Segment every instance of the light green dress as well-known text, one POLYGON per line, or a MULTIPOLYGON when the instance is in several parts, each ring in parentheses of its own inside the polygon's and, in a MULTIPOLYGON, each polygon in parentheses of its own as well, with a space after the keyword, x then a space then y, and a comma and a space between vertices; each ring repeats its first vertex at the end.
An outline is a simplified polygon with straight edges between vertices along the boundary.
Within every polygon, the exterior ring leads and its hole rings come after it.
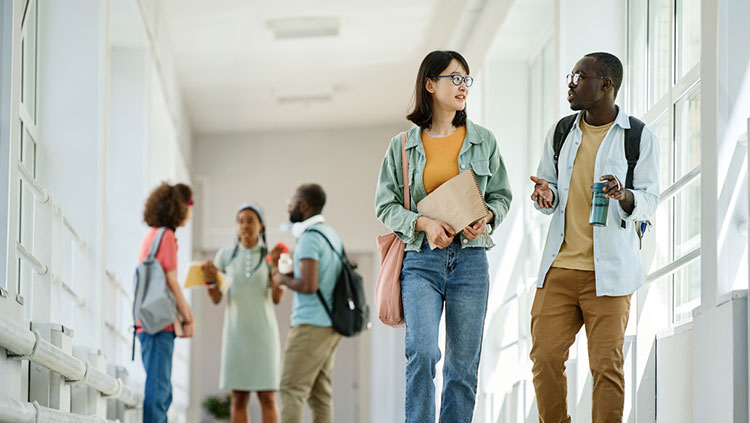
POLYGON ((274 391, 279 389, 280 373, 280 347, 279 334, 270 285, 270 267, 261 255, 261 246, 257 245, 249 249, 240 244, 236 256, 230 261, 234 246, 219 250, 214 261, 215 266, 229 276, 233 281, 226 294, 226 306, 223 329, 220 383, 220 389, 246 391, 274 391), (252 274, 247 278, 247 272, 252 274))

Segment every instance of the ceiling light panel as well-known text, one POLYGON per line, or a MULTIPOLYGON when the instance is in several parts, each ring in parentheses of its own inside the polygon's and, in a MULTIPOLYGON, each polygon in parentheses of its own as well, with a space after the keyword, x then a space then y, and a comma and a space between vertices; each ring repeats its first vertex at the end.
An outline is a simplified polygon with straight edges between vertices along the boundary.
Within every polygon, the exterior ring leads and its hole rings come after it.
POLYGON ((266 21, 267 26, 272 31, 274 38, 279 40, 284 39, 316 38, 319 37, 333 37, 338 36, 340 28, 340 17, 304 17, 288 18, 270 19, 266 21))

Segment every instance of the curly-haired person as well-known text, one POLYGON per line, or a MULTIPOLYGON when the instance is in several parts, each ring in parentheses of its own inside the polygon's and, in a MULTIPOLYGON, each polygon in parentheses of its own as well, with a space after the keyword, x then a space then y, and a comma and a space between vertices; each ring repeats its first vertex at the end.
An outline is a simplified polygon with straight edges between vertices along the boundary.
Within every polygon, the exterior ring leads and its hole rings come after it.
POLYGON ((179 315, 173 324, 152 335, 140 329, 140 320, 138 324, 137 333, 141 346, 142 361, 147 375, 146 379, 143 418, 144 422, 158 423, 167 422, 167 412, 172 400, 172 392, 171 377, 174 340, 176 336, 188 338, 193 336, 194 328, 194 317, 192 311, 183 294, 177 279, 177 243, 174 230, 185 225, 192 216, 192 189, 184 184, 170 185, 164 182, 151 192, 146 201, 143 214, 145 223, 151 226, 140 247, 139 262, 143 261, 147 256, 154 240, 161 228, 165 228, 156 256, 164 271, 168 285, 175 298, 176 308, 179 315))

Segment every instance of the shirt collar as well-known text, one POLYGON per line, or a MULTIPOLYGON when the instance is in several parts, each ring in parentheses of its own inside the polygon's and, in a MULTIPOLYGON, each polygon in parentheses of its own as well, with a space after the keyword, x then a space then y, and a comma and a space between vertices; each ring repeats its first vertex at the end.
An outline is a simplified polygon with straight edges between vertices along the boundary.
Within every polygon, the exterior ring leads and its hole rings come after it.
POLYGON ((319 214, 310 217, 304 221, 293 223, 291 231, 295 238, 298 238, 305 230, 314 225, 320 223, 324 223, 325 221, 324 217, 319 214))
MULTIPOLYGON (((613 125, 617 125, 624 129, 630 129, 630 125, 629 116, 625 113, 621 107, 616 106, 618 113, 613 124, 613 125)), ((579 128, 580 124, 580 120, 584 118, 583 117, 585 110, 579 112, 574 124, 574 127, 579 128)))

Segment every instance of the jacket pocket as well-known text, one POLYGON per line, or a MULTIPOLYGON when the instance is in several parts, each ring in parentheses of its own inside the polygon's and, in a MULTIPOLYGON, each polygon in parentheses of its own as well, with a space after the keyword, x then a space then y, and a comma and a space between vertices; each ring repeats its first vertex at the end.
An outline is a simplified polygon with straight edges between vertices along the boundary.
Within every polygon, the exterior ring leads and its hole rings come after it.
POLYGON ((491 174, 489 166, 489 160, 475 160, 471 162, 471 167, 475 174, 478 185, 483 195, 485 193, 488 180, 490 178, 491 174))
POLYGON ((618 158, 608 158, 605 162, 602 172, 599 176, 603 176, 609 174, 616 176, 620 181, 624 185, 626 181, 627 170, 628 166, 627 160, 618 158))

